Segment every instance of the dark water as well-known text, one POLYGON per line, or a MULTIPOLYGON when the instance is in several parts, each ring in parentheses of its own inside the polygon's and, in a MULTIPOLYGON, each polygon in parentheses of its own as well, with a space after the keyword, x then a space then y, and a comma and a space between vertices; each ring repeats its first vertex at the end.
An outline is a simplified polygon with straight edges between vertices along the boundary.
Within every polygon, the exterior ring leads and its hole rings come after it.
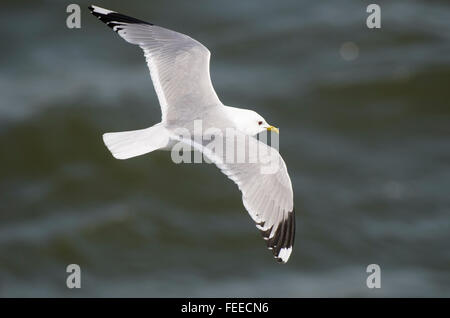
POLYGON ((186 33, 204 43, 212 52, 211 73, 216 90, 225 104, 252 108, 281 128, 281 152, 287 162, 294 188, 298 230, 294 253, 286 266, 275 263, 242 205, 238 188, 211 165, 174 165, 167 151, 123 161, 114 160, 102 143, 101 133, 147 127, 161 120, 158 103, 140 49, 127 44, 88 13, 86 1, 77 1, 82 7, 82 29, 70 30, 65 27, 66 1, 2 1, 0 13, 2 46, 0 53, 0 204, 0 296, 275 296, 279 297, 326 296, 450 296, 450 5, 445 1, 378 1, 382 9, 382 30, 370 30, 365 26, 367 1, 194 1, 100 1, 96 3, 186 33), (65 286, 67 264, 78 263, 82 270, 82 289, 70 290, 65 286), (373 263, 381 265, 381 289, 371 290, 366 287, 366 266, 373 263), (351 41, 359 50, 350 62, 341 46, 351 41))

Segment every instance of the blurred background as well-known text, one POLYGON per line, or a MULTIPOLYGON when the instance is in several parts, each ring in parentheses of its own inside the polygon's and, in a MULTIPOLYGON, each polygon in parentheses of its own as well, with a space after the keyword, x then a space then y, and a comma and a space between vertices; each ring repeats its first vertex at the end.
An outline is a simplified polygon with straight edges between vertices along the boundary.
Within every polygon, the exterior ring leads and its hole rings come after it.
POLYGON ((281 128, 280 150, 288 166, 295 193, 297 231, 295 248, 288 265, 277 265, 243 206, 238 188, 210 164, 175 165, 167 152, 158 152, 125 161, 115 160, 104 146, 100 135, 105 132, 145 128, 160 121, 160 109, 141 50, 126 43, 87 11, 88 1, 76 1, 82 8, 81 29, 66 28, 68 1, 2 1, 0 13, 2 48, 0 52, 0 296, 77 297, 81 296, 192 297, 331 297, 414 297, 450 296, 450 4, 446 1, 376 1, 381 7, 381 30, 366 28, 366 6, 374 1, 349 0, 337 1, 264 0, 228 1, 98 1, 93 3, 193 36, 212 51, 211 74, 216 91, 224 104, 252 108, 281 128), (81 289, 69 290, 66 286, 66 265, 73 263, 81 265, 81 289), (366 266, 375 263, 381 266, 381 289, 366 288, 366 266))

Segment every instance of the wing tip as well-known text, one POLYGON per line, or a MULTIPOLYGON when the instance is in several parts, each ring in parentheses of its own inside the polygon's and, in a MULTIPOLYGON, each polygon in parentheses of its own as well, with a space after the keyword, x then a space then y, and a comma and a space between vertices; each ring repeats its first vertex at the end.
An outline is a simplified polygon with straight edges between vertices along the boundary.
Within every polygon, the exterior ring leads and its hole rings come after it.
POLYGON ((99 7, 95 5, 91 5, 87 7, 91 12, 91 13, 95 14, 106 15, 112 13, 114 13, 115 12, 101 7, 99 7))
POLYGON ((125 24, 139 24, 152 25, 154 24, 144 21, 128 16, 122 14, 117 12, 100 7, 93 5, 87 7, 93 15, 97 17, 100 21, 104 22, 107 26, 112 27, 114 31, 118 31, 118 28, 113 28, 125 24))
POLYGON ((274 234, 271 237, 272 228, 265 230, 261 230, 262 234, 267 243, 268 250, 272 250, 273 255, 277 262, 284 264, 289 260, 294 245, 295 235, 295 209, 291 210, 293 211, 288 212, 287 217, 280 223, 276 229, 274 234))
POLYGON ((279 263, 286 264, 289 259, 290 256, 292 252, 292 246, 288 247, 283 247, 280 251, 278 255, 279 256, 274 256, 274 257, 279 263))

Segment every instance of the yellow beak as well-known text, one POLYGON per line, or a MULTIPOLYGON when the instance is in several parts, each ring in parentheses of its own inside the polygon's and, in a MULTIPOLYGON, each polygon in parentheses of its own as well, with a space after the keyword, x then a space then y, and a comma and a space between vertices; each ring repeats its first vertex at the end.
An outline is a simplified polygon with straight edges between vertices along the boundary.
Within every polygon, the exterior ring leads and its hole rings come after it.
POLYGON ((267 127, 268 132, 269 131, 273 131, 277 133, 278 135, 279 133, 279 129, 273 126, 271 126, 267 127))

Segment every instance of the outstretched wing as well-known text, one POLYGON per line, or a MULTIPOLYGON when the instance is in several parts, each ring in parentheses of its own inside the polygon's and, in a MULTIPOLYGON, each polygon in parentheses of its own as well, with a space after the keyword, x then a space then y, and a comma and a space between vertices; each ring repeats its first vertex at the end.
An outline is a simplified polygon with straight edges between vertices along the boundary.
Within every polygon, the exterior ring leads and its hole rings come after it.
POLYGON ((292 251, 295 237, 295 216, 293 200, 293 191, 291 181, 285 163, 278 151, 253 137, 244 134, 238 131, 227 130, 225 140, 215 139, 218 143, 213 146, 209 144, 199 144, 190 139, 186 140, 178 136, 172 136, 173 139, 186 143, 202 153, 222 171, 225 175, 236 183, 242 193, 242 198, 244 206, 267 242, 268 248, 272 250, 274 257, 280 262, 286 263, 292 251), (227 144, 219 151, 218 144, 223 143, 227 144), (239 155, 242 160, 238 161, 239 155))
POLYGON ((214 107, 221 104, 211 82, 209 70, 210 53, 207 48, 197 41, 186 35, 176 32, 112 11, 95 6, 90 6, 91 13, 105 23, 128 42, 139 46, 143 49, 153 82, 162 110, 162 122, 168 122, 179 119, 187 120, 195 118, 196 114, 205 111, 205 108, 214 107), (192 112, 192 105, 196 111, 192 112))

